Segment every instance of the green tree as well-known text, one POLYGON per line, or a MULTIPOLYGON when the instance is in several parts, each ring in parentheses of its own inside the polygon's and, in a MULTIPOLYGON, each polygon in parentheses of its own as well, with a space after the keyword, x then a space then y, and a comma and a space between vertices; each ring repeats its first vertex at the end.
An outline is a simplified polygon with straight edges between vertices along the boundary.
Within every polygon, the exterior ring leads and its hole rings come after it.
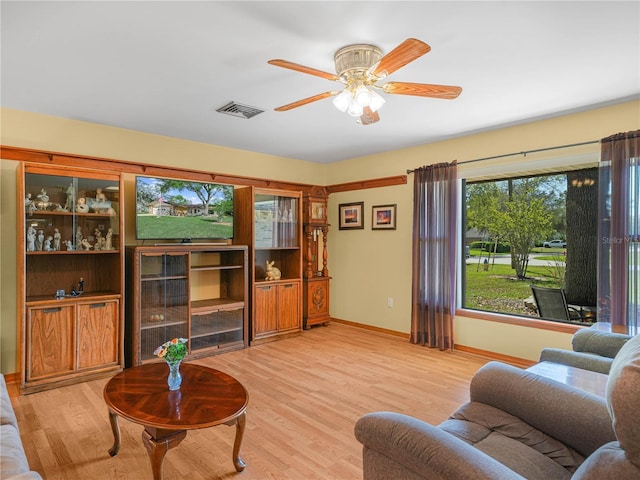
POLYGON ((552 230, 552 216, 546 203, 548 197, 543 190, 544 180, 540 177, 531 177, 510 181, 509 189, 510 195, 497 214, 496 221, 504 238, 510 243, 512 260, 512 265, 518 278, 522 279, 526 278, 529 256, 538 239, 547 235, 552 230))

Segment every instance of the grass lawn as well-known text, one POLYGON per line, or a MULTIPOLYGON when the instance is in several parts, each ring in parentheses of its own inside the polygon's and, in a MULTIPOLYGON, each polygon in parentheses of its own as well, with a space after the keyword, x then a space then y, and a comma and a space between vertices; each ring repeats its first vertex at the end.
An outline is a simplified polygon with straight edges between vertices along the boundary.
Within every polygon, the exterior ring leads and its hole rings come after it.
POLYGON ((497 312, 521 314, 531 314, 524 305, 524 300, 532 295, 530 287, 531 284, 550 287, 555 287, 559 286, 549 273, 549 267, 541 266, 529 266, 527 270, 527 279, 521 280, 516 277, 513 269, 508 265, 497 264, 489 266, 489 270, 485 271, 474 262, 466 265, 466 308, 497 312))
POLYGON ((229 238, 233 236, 233 226, 232 217, 226 217, 220 222, 216 221, 215 217, 211 216, 187 216, 183 217, 175 216, 165 216, 143 215, 137 214, 137 225, 138 237, 142 238, 157 239, 192 238, 210 239, 221 238, 229 238))

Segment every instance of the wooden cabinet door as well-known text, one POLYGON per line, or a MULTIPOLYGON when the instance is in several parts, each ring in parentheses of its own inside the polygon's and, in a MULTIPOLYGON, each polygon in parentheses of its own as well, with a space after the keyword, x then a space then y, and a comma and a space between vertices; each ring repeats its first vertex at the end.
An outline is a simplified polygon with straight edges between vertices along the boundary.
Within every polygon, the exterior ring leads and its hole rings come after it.
POLYGON ((28 308, 27 313, 26 366, 26 380, 31 380, 74 372, 74 321, 75 309, 73 305, 65 306, 50 306, 33 308, 28 308))
POLYGON ((279 332, 290 330, 299 329, 301 324, 299 303, 300 297, 300 290, 298 282, 291 282, 293 283, 282 284, 278 286, 278 297, 277 301, 278 307, 278 330, 279 332))
POLYGON ((253 329, 254 337, 261 336, 277 332, 278 328, 278 298, 276 285, 259 285, 255 287, 255 312, 253 322, 253 329))
POLYGON ((78 364, 76 368, 80 369, 115 364, 118 360, 119 330, 118 325, 119 301, 105 301, 88 303, 78 305, 78 364))

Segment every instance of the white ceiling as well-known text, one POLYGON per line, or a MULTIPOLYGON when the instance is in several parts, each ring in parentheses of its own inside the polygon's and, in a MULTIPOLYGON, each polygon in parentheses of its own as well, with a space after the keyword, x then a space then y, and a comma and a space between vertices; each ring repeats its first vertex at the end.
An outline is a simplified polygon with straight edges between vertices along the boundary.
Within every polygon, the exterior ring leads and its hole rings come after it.
POLYGON ((347 2, 198 1, 148 2, 38 2, 1 0, 1 105, 11 108, 315 162, 326 163, 421 144, 619 102, 640 97, 640 1, 595 1, 405 2, 401 1, 347 2), (386 53, 411 36, 430 44, 432 51, 389 76, 387 80, 462 86, 463 92, 455 101, 383 94, 387 101, 380 111, 381 122, 362 127, 326 99, 286 112, 273 112, 275 107, 330 90, 339 90, 342 84, 266 64, 268 59, 279 58, 334 73, 333 55, 338 48, 353 43, 374 43, 386 53), (230 100, 267 110, 249 120, 215 112, 230 100))

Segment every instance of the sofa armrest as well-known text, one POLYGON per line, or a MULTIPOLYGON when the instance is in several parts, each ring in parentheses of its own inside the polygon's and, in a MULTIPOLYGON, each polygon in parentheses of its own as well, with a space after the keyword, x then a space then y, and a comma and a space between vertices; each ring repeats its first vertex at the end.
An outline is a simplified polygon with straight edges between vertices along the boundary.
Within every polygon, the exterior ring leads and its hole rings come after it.
POLYGON ((572 347, 574 351, 591 353, 605 357, 614 358, 622 347, 632 336, 610 332, 605 332, 590 328, 578 330, 572 337, 572 347))
MULTIPOLYGON (((523 480, 523 478, 499 462, 454 436, 434 426, 410 416, 388 412, 375 412, 363 416, 355 424, 355 437, 363 444, 365 452, 369 449, 413 473, 416 478, 432 479, 481 480, 494 480, 498 478, 502 480, 523 480)), ((367 475, 367 458, 365 454, 364 479, 379 478, 374 474, 367 475)))
POLYGON ((509 365, 496 362, 490 362, 478 370, 471 382, 470 391, 471 401, 480 402, 493 406, 521 419, 535 428, 553 437, 578 451, 584 456, 588 456, 601 446, 616 439, 612 426, 612 422, 604 399, 595 395, 564 384, 509 365))
POLYGON ((540 362, 547 361, 561 364, 592 371, 605 374, 609 373, 613 359, 608 357, 601 356, 593 353, 579 352, 553 348, 545 348, 541 351, 540 358, 540 362))

